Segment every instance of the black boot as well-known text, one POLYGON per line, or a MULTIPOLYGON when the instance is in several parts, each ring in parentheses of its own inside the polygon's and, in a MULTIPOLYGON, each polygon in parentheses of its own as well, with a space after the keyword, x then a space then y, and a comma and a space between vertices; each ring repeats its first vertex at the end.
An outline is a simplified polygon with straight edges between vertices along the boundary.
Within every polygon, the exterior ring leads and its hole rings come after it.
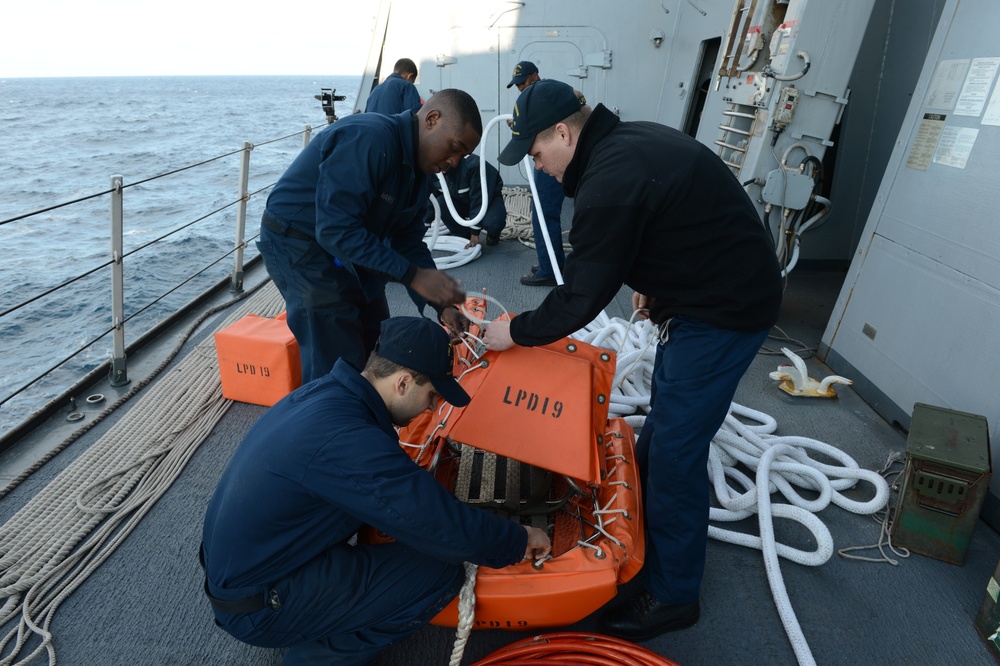
POLYGON ((602 633, 632 641, 642 641, 651 639, 661 634, 690 627, 699 620, 700 608, 698 601, 691 604, 666 604, 658 601, 647 591, 643 590, 638 596, 621 605, 606 612, 599 620, 599 626, 602 633))

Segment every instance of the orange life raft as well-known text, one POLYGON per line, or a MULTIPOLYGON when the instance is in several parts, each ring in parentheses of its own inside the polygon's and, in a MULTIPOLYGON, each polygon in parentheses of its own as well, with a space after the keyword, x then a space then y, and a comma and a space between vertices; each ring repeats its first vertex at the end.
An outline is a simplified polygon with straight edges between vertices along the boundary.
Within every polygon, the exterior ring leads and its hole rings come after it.
MULTIPOLYGON (((409 455, 464 501, 547 530, 553 542, 551 559, 516 564, 502 569, 478 568, 474 627, 525 630, 569 625, 591 614, 616 595, 617 586, 629 580, 641 569, 644 549, 639 478, 634 455, 634 430, 620 418, 608 419, 608 405, 615 368, 614 353, 568 338, 546 346, 476 354, 470 345, 456 349, 455 375, 473 400, 461 410, 446 404, 422 414, 400 432, 400 442, 409 455)), ((458 625, 457 598, 431 622, 444 626, 458 625)), ((486 319, 485 300, 470 297, 465 308, 477 318, 486 319)), ((473 323, 470 333, 478 336, 481 327, 473 323)))

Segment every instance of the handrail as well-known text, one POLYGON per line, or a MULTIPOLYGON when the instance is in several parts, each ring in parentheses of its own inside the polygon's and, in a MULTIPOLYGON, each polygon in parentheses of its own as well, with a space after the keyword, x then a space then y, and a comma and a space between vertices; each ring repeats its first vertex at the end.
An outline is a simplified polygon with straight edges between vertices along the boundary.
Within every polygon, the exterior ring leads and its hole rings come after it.
MULTIPOLYGON (((244 142, 242 148, 135 181, 41 209, 28 212, 0 221, 0 227, 54 210, 69 207, 104 196, 121 197, 124 190, 206 165, 243 152, 242 164, 247 172, 240 174, 239 197, 189 221, 173 228, 154 239, 126 252, 114 249, 111 259, 64 280, 58 285, 28 296, 18 303, 0 312, 0 320, 31 304, 59 292, 80 280, 108 267, 113 267, 125 260, 147 250, 182 231, 216 216, 235 205, 244 205, 254 197, 270 190, 277 181, 268 183, 247 192, 246 180, 249 176, 249 151, 254 148, 301 136, 306 144, 311 137, 313 127, 307 126, 302 130, 256 143, 244 142)), ((241 223, 235 232, 236 240, 231 249, 211 261, 149 302, 139 306, 126 316, 123 310, 117 309, 125 303, 114 303, 112 308, 123 313, 120 318, 113 317, 110 327, 77 347, 74 351, 38 373, 8 395, 0 395, 0 406, 4 406, 13 398, 21 394, 101 340, 136 318, 171 294, 175 293, 228 258, 236 256, 233 271, 229 279, 231 287, 241 289, 243 268, 242 253, 257 236, 245 239, 241 223)), ((219 286, 214 283, 207 291, 215 291, 219 286)), ((163 323, 154 321, 150 328, 156 328, 163 323)), ((203 294, 193 299, 192 304, 202 298, 203 294)), ((110 361, 116 362, 116 352, 110 361)), ((47 398, 40 398, 39 402, 46 402, 47 398)), ((124 352, 120 360, 124 364, 124 352)), ((0 433, 8 428, 0 427, 0 433)), ((163 321, 169 319, 174 315, 169 315, 163 321)), ((140 337, 146 335, 140 330, 140 337)))

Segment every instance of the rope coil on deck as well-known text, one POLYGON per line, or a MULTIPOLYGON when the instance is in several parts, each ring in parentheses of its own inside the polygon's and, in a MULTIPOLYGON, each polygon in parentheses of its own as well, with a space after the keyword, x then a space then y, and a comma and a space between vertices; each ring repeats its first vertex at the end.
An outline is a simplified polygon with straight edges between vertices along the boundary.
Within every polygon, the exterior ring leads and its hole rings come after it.
MULTIPOLYGON (((813 657, 793 611, 780 572, 778 556, 809 566, 820 566, 833 555, 833 540, 828 528, 814 514, 832 503, 854 513, 871 515, 886 506, 889 496, 888 484, 880 474, 860 468, 853 459, 831 445, 804 437, 774 435, 778 423, 768 415, 733 403, 724 423, 712 441, 709 457, 709 472, 716 498, 722 506, 710 508, 710 521, 738 521, 757 513, 760 537, 731 531, 710 524, 708 535, 716 540, 762 549, 769 585, 799 664, 814 664, 813 657), (776 542, 773 521, 774 517, 796 520, 812 533, 817 542, 816 551, 806 552, 776 542), (856 486, 859 481, 869 482, 876 489, 871 500, 861 502, 848 499, 842 492, 856 486), (820 494, 816 499, 807 500, 796 490, 795 486, 820 494), (789 504, 772 504, 770 497, 773 492, 780 492, 789 504), (830 458, 840 464, 823 463, 810 456, 811 452, 830 458), (738 463, 756 472, 753 480, 737 468, 738 463), (730 486, 730 479, 738 486, 738 491, 730 486)), ((620 416, 637 429, 641 428, 649 407, 653 365, 660 334, 649 320, 627 322, 602 312, 592 323, 571 337, 618 352, 618 362, 610 404, 610 414, 620 416)))
MULTIPOLYGON (((0 641, 0 665, 26 665, 45 652, 50 666, 57 664, 50 626, 57 607, 99 567, 128 536, 179 475, 196 450, 232 403, 222 397, 214 340, 209 336, 174 368, 170 381, 154 384, 139 403, 0 528, 0 591, 4 595, 0 625, 21 618, 0 641), (35 635, 41 642, 26 656, 17 660, 35 635)), ((228 317, 222 327, 252 312, 272 316, 283 309, 283 301, 271 283, 228 317)))

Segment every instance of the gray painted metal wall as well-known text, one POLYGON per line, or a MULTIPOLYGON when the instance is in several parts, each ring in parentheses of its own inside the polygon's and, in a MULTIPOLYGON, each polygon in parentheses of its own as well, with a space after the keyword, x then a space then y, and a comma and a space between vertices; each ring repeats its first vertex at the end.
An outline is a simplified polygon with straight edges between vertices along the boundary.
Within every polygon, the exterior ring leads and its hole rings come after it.
MULTIPOLYGON (((823 353, 830 366, 839 373, 859 380, 858 390, 887 417, 907 427, 916 401, 988 417, 995 461, 1000 443, 1000 404, 995 389, 1000 368, 1000 350, 996 343, 1000 329, 1000 136, 1000 88, 996 83, 1000 60, 1000 6, 992 0, 950 0, 946 4, 843 289, 823 339, 823 353)), ((994 475, 987 512, 997 516, 1000 475, 994 475)))
POLYGON ((810 232, 802 250, 803 260, 814 265, 845 269, 849 265, 862 233, 907 110, 944 5, 946 0, 876 0, 849 83, 850 99, 838 131, 833 138, 835 146, 830 155, 832 180, 829 195, 835 206, 822 226, 810 232))
MULTIPOLYGON (((385 77, 398 57, 413 57, 421 71, 416 84, 425 99, 442 87, 459 87, 471 93, 480 104, 484 123, 499 113, 509 113, 518 92, 505 86, 517 61, 534 60, 545 78, 560 79, 583 91, 591 103, 602 102, 628 120, 653 120, 694 133, 709 146, 720 137, 719 118, 731 89, 713 89, 735 8, 750 6, 750 0, 628 0, 616 3, 599 0, 528 0, 524 3, 448 1, 437 2, 432 9, 418 3, 382 1, 358 105, 362 109, 371 80, 385 77)), ((802 260, 847 268, 860 236, 945 0, 758 0, 755 11, 761 24, 788 15, 803 18, 800 38, 782 64, 790 72, 800 67, 793 54, 800 46, 815 55, 810 75, 793 84, 809 92, 822 91, 824 101, 809 95, 795 121, 809 128, 790 127, 775 147, 778 154, 800 134, 818 135, 832 147, 813 141, 814 153, 824 157, 828 195, 833 203, 831 214, 820 227, 803 236, 802 260), (839 106, 828 99, 849 96, 839 129, 830 113, 839 106)), ((744 180, 765 177, 776 165, 765 144, 744 180)), ((481 151, 491 162, 510 136, 503 126, 484 142, 481 151)), ((521 168, 500 168, 507 184, 525 184, 526 176, 521 168)), ((761 113, 758 142, 763 144, 774 100, 769 98, 761 113)), ((748 186, 749 194, 760 200, 761 187, 748 186)), ((756 70, 767 62, 761 57, 756 70)))

